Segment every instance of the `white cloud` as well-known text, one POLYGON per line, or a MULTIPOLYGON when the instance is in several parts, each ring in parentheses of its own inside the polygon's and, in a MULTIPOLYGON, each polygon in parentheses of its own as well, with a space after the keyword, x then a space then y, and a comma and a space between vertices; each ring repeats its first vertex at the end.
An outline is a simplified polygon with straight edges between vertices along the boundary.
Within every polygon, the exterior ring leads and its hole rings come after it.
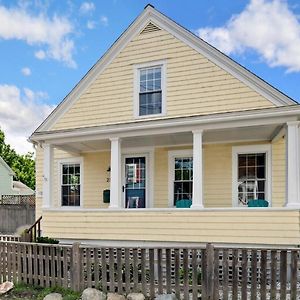
POLYGON ((95 10, 95 4, 92 2, 83 2, 80 7, 79 11, 81 12, 79 13, 86 14, 90 13, 95 10))
POLYGON ((300 25, 299 18, 289 7, 286 1, 282 0, 251 0, 244 10, 239 14, 232 16, 230 20, 222 27, 218 27, 214 28, 210 27, 197 29, 199 36, 227 54, 240 54, 250 50, 256 51, 260 56, 264 60, 272 67, 279 66, 283 66, 290 72, 300 71, 300 57, 299 53, 300 45, 300 25))
POLYGON ((30 76, 31 74, 31 69, 29 67, 25 67, 21 69, 21 73, 25 76, 30 76))
POLYGON ((33 151, 32 145, 26 140, 31 134, 40 124, 51 111, 55 107, 52 105, 45 104, 45 100, 48 96, 47 93, 41 92, 35 92, 27 88, 20 90, 16 85, 0 85, 0 127, 4 132, 6 136, 6 142, 10 144, 18 153, 24 154, 29 151, 33 151))
POLYGON ((87 21, 86 27, 91 30, 94 29, 95 29, 96 25, 96 22, 94 21, 88 20, 90 21, 87 21))
POLYGON ((46 57, 63 62, 70 67, 76 67, 76 64, 73 58, 74 43, 70 36, 74 31, 71 22, 65 17, 59 17, 55 15, 51 18, 44 14, 33 15, 27 11, 25 7, 7 8, 0 5, 0 39, 9 40, 13 39, 25 41, 29 45, 43 47, 44 49, 36 52, 35 56, 39 58, 46 57))
POLYGON ((46 58, 46 54, 45 51, 41 50, 39 50, 34 53, 35 57, 41 60, 45 59, 46 58))
POLYGON ((108 17, 104 16, 101 16, 100 21, 103 26, 108 26, 108 17))

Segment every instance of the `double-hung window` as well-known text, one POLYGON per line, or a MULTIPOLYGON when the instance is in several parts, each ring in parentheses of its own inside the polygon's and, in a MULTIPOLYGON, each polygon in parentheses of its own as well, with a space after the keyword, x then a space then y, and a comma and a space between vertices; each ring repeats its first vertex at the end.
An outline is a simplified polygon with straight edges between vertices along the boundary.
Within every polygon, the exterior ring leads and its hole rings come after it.
POLYGON ((174 151, 170 151, 169 154, 169 198, 170 206, 176 206, 176 202, 180 200, 192 200, 193 184, 193 159, 192 152, 188 150, 176 150, 174 151))
POLYGON ((136 81, 136 94, 135 113, 137 117, 141 117, 150 116, 160 115, 164 114, 165 107, 164 100, 165 95, 164 80, 164 75, 165 73, 164 68, 164 64, 156 64, 154 65, 150 65, 138 67, 136 69, 137 76, 136 81))
POLYGON ((271 182, 270 173, 271 175, 270 167, 271 163, 270 158, 271 153, 269 145, 254 145, 252 146, 241 146, 233 147, 233 155, 234 153, 233 162, 233 172, 234 188, 233 192, 235 205, 240 206, 247 206, 249 201, 259 199, 267 200, 270 205, 271 197, 271 182))
POLYGON ((61 166, 61 205, 64 206, 80 206, 81 192, 81 164, 79 163, 62 163, 61 166))

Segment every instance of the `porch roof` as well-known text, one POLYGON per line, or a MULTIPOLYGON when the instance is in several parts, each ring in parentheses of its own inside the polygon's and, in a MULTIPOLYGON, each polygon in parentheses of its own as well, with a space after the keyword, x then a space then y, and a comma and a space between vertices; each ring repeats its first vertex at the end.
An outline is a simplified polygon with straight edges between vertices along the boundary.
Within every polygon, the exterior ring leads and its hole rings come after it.
POLYGON ((214 131, 214 134, 207 134, 204 142, 214 142, 217 135, 224 136, 225 131, 230 132, 231 138, 228 136, 227 140, 234 140, 239 139, 239 135, 244 137, 251 136, 253 141, 253 134, 249 130, 250 126, 254 130, 260 129, 255 135, 255 140, 270 139, 286 122, 299 120, 300 114, 300 105, 292 105, 290 106, 251 110, 203 115, 197 115, 186 117, 180 117, 146 120, 137 120, 130 122, 97 126, 54 131, 37 132, 32 135, 29 140, 34 143, 40 143, 44 142, 58 145, 68 143, 106 140, 113 137, 130 138, 135 137, 156 136, 168 134, 176 134, 176 136, 186 136, 186 133, 201 129, 208 133, 214 131), (231 130, 235 128, 239 128, 239 132, 231 130))

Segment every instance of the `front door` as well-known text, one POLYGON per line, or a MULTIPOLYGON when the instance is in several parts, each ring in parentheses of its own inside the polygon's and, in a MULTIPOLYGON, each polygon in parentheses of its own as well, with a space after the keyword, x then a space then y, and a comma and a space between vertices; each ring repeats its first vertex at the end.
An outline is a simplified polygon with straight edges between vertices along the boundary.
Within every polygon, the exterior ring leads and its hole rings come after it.
POLYGON ((125 159, 125 180, 123 189, 125 198, 125 208, 146 208, 146 185, 147 187, 146 180, 146 156, 126 156, 125 159))

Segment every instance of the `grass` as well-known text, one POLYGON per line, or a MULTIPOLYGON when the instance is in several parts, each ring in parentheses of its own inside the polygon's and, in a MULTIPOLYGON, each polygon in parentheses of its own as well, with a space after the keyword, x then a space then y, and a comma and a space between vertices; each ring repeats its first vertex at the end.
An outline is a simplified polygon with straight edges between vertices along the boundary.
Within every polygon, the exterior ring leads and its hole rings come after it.
POLYGON ((4 295, 0 296, 0 299, 7 300, 29 300, 33 299, 38 300, 43 300, 43 298, 47 295, 51 293, 60 293, 63 297, 64 300, 76 300, 80 299, 80 294, 81 293, 72 291, 72 290, 59 287, 43 288, 35 286, 27 285, 23 283, 17 283, 19 284, 15 284, 15 286, 11 291, 4 295))

